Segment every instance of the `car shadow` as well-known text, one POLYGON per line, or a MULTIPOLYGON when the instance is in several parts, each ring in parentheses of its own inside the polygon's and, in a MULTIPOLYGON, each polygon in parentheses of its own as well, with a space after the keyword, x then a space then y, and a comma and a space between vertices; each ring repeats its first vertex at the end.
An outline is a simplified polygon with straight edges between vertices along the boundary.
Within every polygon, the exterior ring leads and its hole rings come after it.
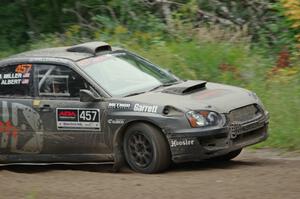
MULTIPOLYGON (((277 164, 274 162, 269 160, 259 159, 255 159, 253 160, 239 160, 223 161, 225 162, 219 161, 210 161, 190 162, 186 163, 172 164, 166 173, 171 172, 197 171, 201 171, 217 169, 233 169, 242 167, 246 167, 259 166, 259 167, 277 164)), ((70 170, 79 171, 107 173, 114 173, 116 172, 112 164, 82 164, 78 165, 58 164, 52 164, 50 165, 10 165, 0 166, 0 171, 4 170, 17 173, 38 173, 54 171, 61 170, 59 171, 70 170)), ((124 166, 118 173, 133 173, 128 167, 124 166)))
POLYGON ((255 159, 253 160, 240 160, 220 161, 215 161, 211 160, 196 162, 173 164, 171 166, 170 171, 175 172, 190 171, 194 171, 199 170, 197 171, 203 170, 203 171, 207 170, 220 169, 228 170, 229 169, 235 169, 243 167, 262 167, 276 164, 277 163, 266 159, 255 159))
POLYGON ((80 165, 74 164, 60 164, 40 165, 31 165, 25 164, 27 165, 10 165, 0 166, 0 171, 6 170, 7 171, 18 173, 40 173, 54 171, 61 170, 59 171, 70 170, 78 171, 95 172, 111 173, 115 172, 112 164, 78 164, 80 165))

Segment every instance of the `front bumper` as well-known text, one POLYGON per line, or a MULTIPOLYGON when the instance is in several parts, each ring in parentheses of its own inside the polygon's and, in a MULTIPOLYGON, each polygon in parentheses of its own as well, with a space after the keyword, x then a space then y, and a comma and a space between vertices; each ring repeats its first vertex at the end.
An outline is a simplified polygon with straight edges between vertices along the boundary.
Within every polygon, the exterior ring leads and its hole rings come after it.
POLYGON ((180 162, 194 161, 198 161, 208 159, 214 157, 223 155, 235 150, 266 140, 268 136, 268 116, 266 115, 254 121, 249 122, 237 125, 229 125, 221 128, 201 129, 200 128, 179 130, 174 131, 170 130, 165 130, 170 147, 172 155, 172 160, 177 163, 180 162))

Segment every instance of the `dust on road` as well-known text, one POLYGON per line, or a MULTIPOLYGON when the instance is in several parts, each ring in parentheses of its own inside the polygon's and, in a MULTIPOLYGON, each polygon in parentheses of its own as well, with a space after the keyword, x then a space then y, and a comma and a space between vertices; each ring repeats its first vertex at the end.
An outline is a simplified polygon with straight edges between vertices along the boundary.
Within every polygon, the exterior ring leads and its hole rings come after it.
POLYGON ((267 150, 259 150, 254 152, 249 150, 244 152, 233 161, 225 163, 209 162, 204 162, 184 164, 172 166, 169 171, 161 174, 147 175, 134 173, 126 169, 120 173, 114 173, 110 172, 110 166, 98 165, 86 165, 72 166, 62 165, 40 166, 8 166, 0 167, 0 198, 82 198, 86 199, 93 198, 101 198, 105 199, 116 198, 128 199, 141 198, 212 198, 230 198, 234 199, 247 198, 257 198, 261 199, 265 198, 280 199, 300 198, 300 158, 299 154, 280 155, 278 152, 267 150))

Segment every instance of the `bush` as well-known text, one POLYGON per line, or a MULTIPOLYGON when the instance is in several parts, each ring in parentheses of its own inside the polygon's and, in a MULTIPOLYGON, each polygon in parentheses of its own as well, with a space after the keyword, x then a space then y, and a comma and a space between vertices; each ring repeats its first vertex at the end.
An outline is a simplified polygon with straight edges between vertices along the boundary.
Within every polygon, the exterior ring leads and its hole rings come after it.
MULTIPOLYGON (((154 33, 148 33, 137 31, 130 33, 125 27, 119 26, 109 35, 94 33, 92 37, 82 37, 80 27, 72 26, 67 30, 65 34, 53 34, 43 35, 40 40, 32 42, 27 48, 30 49, 41 48, 74 44, 91 40, 103 40, 110 43, 127 48, 153 61, 157 64, 171 71, 182 79, 200 79, 244 87, 257 93, 264 103, 271 116, 270 125, 270 138, 258 147, 269 146, 290 149, 300 149, 300 124, 299 120, 300 116, 300 80, 299 63, 294 62, 294 67, 279 70, 274 72, 273 68, 277 60, 266 58, 260 55, 261 49, 259 48, 251 49, 247 38, 243 37, 232 40, 225 38, 233 38, 234 33, 221 34, 213 33, 209 37, 193 32, 191 39, 173 37, 165 40, 162 35, 154 33)), ((6 56, 8 52, 0 54, 6 56)), ((207 30, 201 29, 202 32, 207 30)))

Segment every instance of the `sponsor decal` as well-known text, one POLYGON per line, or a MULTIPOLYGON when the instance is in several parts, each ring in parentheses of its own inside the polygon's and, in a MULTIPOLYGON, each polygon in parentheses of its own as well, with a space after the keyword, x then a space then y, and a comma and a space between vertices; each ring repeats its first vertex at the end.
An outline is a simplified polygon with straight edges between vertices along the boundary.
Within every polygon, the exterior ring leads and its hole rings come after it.
POLYGON ((42 150, 43 142, 43 127, 42 122, 38 113, 30 107, 22 104, 16 103, 12 103, 5 101, 1 101, 0 104, 0 151, 4 152, 23 153, 38 153, 42 150), (24 131, 26 132, 24 135, 24 131))
POLYGON ((18 129, 10 123, 12 122, 10 121, 8 121, 4 122, 0 121, 0 134, 3 133, 7 135, 7 136, 11 135, 12 137, 16 139, 18 134, 18 129))
POLYGON ((137 112, 144 112, 153 113, 157 113, 158 106, 154 105, 146 105, 136 104, 135 103, 134 108, 133 110, 137 112))
POLYGON ((3 74, 1 77, 1 78, 6 79, 17 79, 22 78, 22 74, 20 73, 9 73, 7 74, 3 74))
POLYGON ((29 84, 29 79, 23 79, 21 82, 21 84, 29 84))
POLYGON ((125 120, 123 119, 108 119, 107 123, 108 121, 108 124, 124 124, 125 120))
POLYGON ((0 85, 6 85, 4 86, 10 85, 14 85, 29 84, 30 73, 32 66, 31 64, 19 64, 21 65, 17 65, 17 66, 14 73, 10 73, 0 74, 0 85))
POLYGON ((23 73, 23 78, 29 78, 30 77, 30 73, 25 73, 24 75, 23 73))
POLYGON ((60 130, 100 130, 100 110, 98 109, 83 109, 77 108, 79 109, 73 108, 57 108, 56 112, 57 124, 57 128, 60 130))
POLYGON ((73 120, 77 121, 78 110, 58 110, 58 116, 60 121, 68 121, 73 120))
POLYGON ((131 106, 131 104, 121 103, 109 103, 108 106, 108 108, 117 109, 129 109, 131 106))
POLYGON ((184 146, 191 146, 195 144, 195 140, 189 139, 180 139, 182 140, 171 139, 170 141, 170 145, 171 147, 184 146))
POLYGON ((27 73, 31 70, 32 66, 32 64, 21 64, 17 66, 15 70, 16 73, 23 73, 21 74, 27 73))
POLYGON ((21 79, 4 79, 1 81, 1 85, 19 85, 21 83, 21 79))

